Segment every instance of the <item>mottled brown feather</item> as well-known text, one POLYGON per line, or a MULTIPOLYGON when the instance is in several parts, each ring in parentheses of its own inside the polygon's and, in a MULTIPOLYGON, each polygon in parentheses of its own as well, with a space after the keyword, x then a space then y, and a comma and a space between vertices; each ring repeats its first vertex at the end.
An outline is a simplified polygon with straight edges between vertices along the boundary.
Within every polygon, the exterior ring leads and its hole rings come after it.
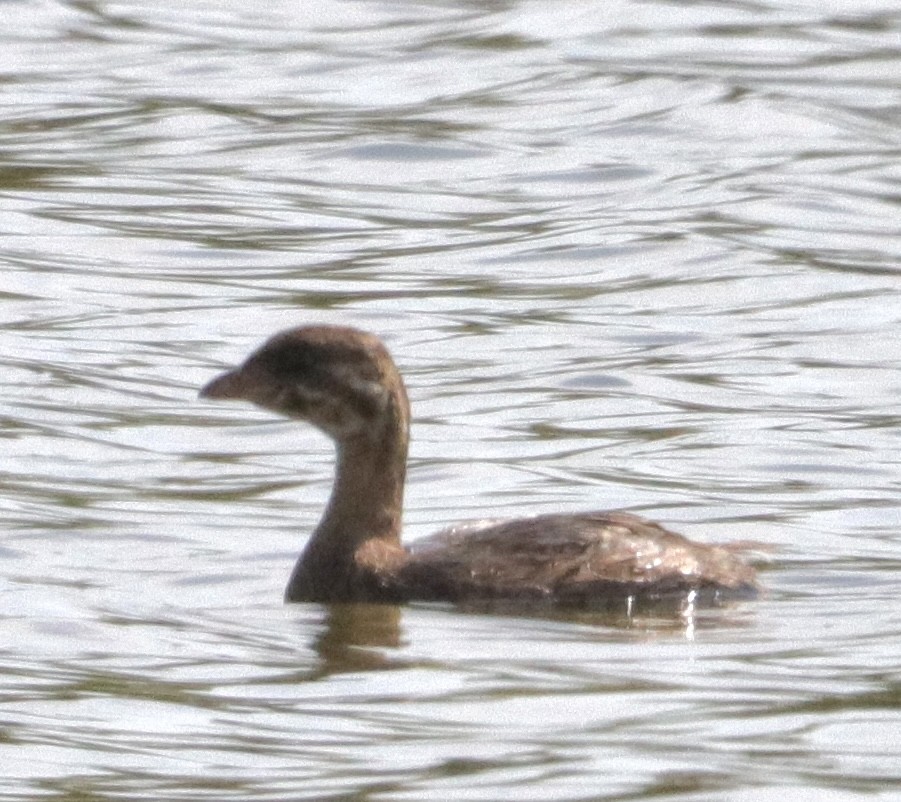
POLYGON ((641 517, 622 512, 591 512, 571 515, 553 514, 510 520, 466 523, 413 543, 407 550, 400 543, 401 515, 408 445, 409 405, 403 381, 386 348, 375 336, 348 327, 308 326, 281 332, 269 340, 238 368, 221 375, 203 388, 201 397, 248 400, 260 406, 315 425, 335 440, 338 456, 335 483, 327 509, 296 565, 285 594, 288 601, 366 601, 399 602, 418 600, 465 602, 499 600, 581 605, 610 600, 692 594, 716 602, 728 596, 750 596, 756 591, 755 570, 737 556, 737 547, 700 545, 641 517))

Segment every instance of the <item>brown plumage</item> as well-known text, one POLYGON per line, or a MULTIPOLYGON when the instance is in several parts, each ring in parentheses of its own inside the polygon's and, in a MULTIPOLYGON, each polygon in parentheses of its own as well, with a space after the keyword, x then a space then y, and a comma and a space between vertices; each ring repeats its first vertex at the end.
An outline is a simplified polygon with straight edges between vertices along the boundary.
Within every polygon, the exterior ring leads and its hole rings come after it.
POLYGON ((756 591, 755 570, 736 556, 737 547, 700 545, 647 520, 621 511, 542 515, 529 518, 463 524, 403 547, 399 538, 408 443, 409 406, 403 381, 384 345, 371 334, 347 327, 307 326, 276 334, 236 369, 221 375, 201 389, 202 398, 243 399, 281 414, 312 423, 334 439, 337 452, 336 478, 327 509, 295 566, 286 591, 286 600, 326 602, 363 601, 402 602, 416 600, 467 602, 542 603, 581 606, 603 605, 628 599, 662 599, 689 595, 700 601, 716 601, 729 596, 752 596, 756 591))

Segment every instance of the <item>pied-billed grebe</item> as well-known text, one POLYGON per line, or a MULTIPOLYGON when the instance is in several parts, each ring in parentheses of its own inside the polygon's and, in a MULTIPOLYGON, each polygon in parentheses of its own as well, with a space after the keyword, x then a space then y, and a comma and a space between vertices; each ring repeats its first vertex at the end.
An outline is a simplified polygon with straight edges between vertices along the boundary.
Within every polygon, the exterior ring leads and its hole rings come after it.
POLYGON ((220 375, 201 390, 201 398, 242 399, 286 416, 310 422, 336 441, 337 475, 327 509, 295 566, 286 590, 287 601, 343 602, 358 601, 547 602, 580 605, 642 597, 661 598, 678 594, 712 598, 754 595, 755 571, 727 547, 698 544, 635 515, 619 512, 542 515, 528 518, 464 524, 403 547, 400 540, 402 506, 408 447, 409 405, 403 381, 388 351, 376 336, 349 327, 309 326, 281 332, 270 339, 238 368, 220 375))

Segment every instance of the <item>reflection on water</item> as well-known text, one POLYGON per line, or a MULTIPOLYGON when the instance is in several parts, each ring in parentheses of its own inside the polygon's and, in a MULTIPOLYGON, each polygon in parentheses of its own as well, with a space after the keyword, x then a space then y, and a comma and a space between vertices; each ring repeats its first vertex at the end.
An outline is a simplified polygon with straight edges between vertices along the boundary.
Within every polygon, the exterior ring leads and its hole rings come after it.
POLYGON ((393 605, 367 604, 337 604, 329 607, 323 632, 315 639, 314 649, 321 659, 323 674, 376 670, 391 667, 391 663, 380 649, 398 648, 401 644, 401 609, 393 605))
POLYGON ((4 3, 0 48, 5 104, 0 126, 3 424, 0 662, 0 799, 614 799, 683 799, 885 798, 896 792, 898 582, 899 260, 897 214, 897 13, 877 0, 854 5, 621 4, 616 14, 580 3, 308 3, 155 5, 129 2, 4 3), (701 541, 755 540, 776 546, 763 600, 724 609, 517 616, 436 608, 281 606, 289 566, 320 513, 331 480, 332 452, 318 435, 244 409, 213 409, 194 400, 203 379, 275 330, 309 321, 356 324, 384 336, 408 380, 415 418, 407 511, 408 539, 466 518, 610 507, 644 511, 701 541))
MULTIPOLYGON (((754 625, 753 609, 749 604, 736 602, 714 606, 697 604, 692 597, 679 600, 672 599, 651 601, 631 598, 603 609, 588 609, 543 606, 525 607, 521 604, 477 603, 454 607, 447 605, 416 605, 415 609, 433 610, 455 616, 491 616, 501 624, 507 619, 527 619, 599 629, 629 630, 655 637, 667 632, 692 641, 696 630, 744 627, 754 625)), ((375 604, 338 604, 329 606, 320 633, 314 638, 312 647, 320 661, 318 676, 344 672, 368 671, 397 667, 390 653, 410 644, 403 630, 403 610, 400 606, 375 604)))

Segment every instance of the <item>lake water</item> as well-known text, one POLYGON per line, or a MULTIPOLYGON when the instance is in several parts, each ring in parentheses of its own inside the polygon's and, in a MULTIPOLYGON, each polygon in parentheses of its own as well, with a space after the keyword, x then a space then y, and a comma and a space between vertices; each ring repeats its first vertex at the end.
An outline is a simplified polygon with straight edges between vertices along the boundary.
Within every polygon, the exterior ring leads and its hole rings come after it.
POLYGON ((896 0, 731 2, 360 2, 182 3, 13 0, 0 4, 0 311, 3 408, 0 510, 0 800, 646 800, 681 802, 901 799, 901 100, 901 19, 896 0), (328 608, 280 603, 290 567, 328 496, 333 452, 318 433, 242 406, 199 402, 196 389, 279 328, 310 322, 348 323, 380 333, 406 375, 415 416, 405 529, 411 539, 463 518, 605 508, 637 510, 701 540, 753 539, 773 547, 761 601, 674 618, 475 615, 440 606, 328 608))

